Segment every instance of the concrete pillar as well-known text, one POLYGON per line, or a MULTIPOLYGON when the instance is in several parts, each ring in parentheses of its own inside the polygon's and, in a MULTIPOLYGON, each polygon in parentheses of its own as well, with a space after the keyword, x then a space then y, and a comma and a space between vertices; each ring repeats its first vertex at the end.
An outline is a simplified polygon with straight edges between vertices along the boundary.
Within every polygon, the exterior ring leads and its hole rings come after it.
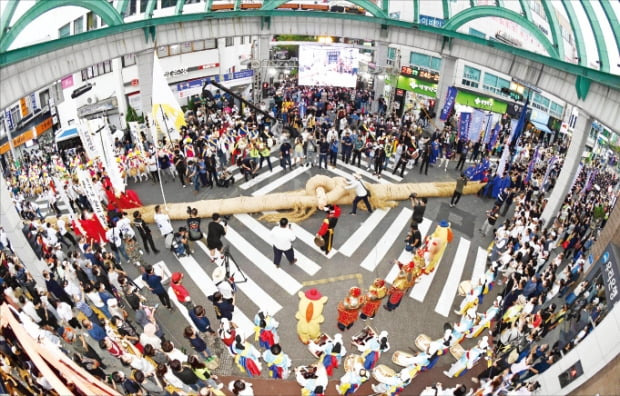
POLYGON ((43 261, 38 258, 30 246, 26 238, 22 232, 22 221, 17 212, 10 196, 8 186, 4 178, 0 176, 0 224, 6 232, 13 250, 40 286, 45 287, 44 280, 42 276, 42 271, 46 269, 47 265, 43 261))
POLYGON ((151 118, 152 101, 152 90, 153 68, 153 48, 136 54, 136 61, 138 68, 138 75, 140 91, 140 97, 144 114, 150 118, 151 118))
MULTIPOLYGON (((378 102, 379 98, 383 96, 384 91, 385 87, 385 79, 386 73, 383 71, 386 70, 388 57, 388 51, 389 47, 387 42, 377 41, 375 45, 374 59, 377 70, 381 70, 381 74, 375 74, 373 83, 375 95, 375 102, 374 100, 371 108, 374 113, 378 110, 378 102)), ((390 101, 386 97, 386 102, 390 101)))
POLYGON ((440 120, 441 109, 442 109, 446 101, 447 92, 449 87, 453 85, 455 80, 456 64, 457 58, 444 54, 442 57, 442 61, 438 86, 437 95, 437 103, 435 108, 436 116, 433 124, 438 128, 442 129, 444 125, 444 121, 440 120))
POLYGON ((262 101, 262 83, 268 80, 269 63, 270 55, 270 44, 272 36, 269 34, 260 34, 256 43, 256 49, 254 53, 254 59, 260 63, 260 67, 256 68, 255 71, 253 81, 253 102, 257 105, 262 101))
POLYGON ((546 226, 556 216, 561 207, 566 196, 569 192, 581 159, 588 137, 592 124, 593 119, 583 113, 578 119, 572 135, 571 141, 566 154, 562 168, 541 217, 544 221, 546 226))
POLYGON ((126 117, 128 109, 127 100, 126 100, 124 84, 122 72, 122 59, 120 57, 112 59, 112 69, 114 74, 115 82, 116 89, 115 89, 118 105, 118 109, 120 120, 120 125, 122 129, 127 128, 126 117))

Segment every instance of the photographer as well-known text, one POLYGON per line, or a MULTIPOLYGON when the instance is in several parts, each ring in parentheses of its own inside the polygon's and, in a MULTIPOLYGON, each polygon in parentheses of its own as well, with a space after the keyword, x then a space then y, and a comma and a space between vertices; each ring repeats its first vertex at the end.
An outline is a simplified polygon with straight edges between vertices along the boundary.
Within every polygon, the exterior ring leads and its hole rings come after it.
POLYGON ((279 222, 279 226, 277 226, 272 229, 270 234, 273 246, 274 256, 274 264, 279 269, 282 256, 283 253, 291 265, 295 263, 297 260, 294 256, 294 251, 291 243, 296 239, 296 237, 292 230, 287 218, 281 218, 279 222))
POLYGON ((212 262, 215 262, 216 258, 216 250, 220 252, 220 257, 223 257, 222 254, 223 245, 221 240, 222 236, 226 235, 227 221, 221 217, 219 213, 214 213, 212 217, 212 221, 208 224, 207 241, 207 246, 210 251, 210 257, 212 262))
POLYGON ((413 211, 412 218, 414 222, 418 224, 422 222, 424 217, 427 201, 426 197, 421 198, 417 198, 417 193, 412 193, 409 197, 412 205, 413 211))

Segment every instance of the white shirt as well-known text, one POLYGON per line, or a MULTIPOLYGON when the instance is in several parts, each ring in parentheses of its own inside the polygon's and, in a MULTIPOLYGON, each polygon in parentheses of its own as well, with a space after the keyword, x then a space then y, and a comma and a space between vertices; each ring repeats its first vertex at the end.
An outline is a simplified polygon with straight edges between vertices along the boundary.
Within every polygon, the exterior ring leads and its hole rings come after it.
POLYGON ((121 230, 124 238, 134 238, 135 236, 135 232, 132 228, 131 226, 131 222, 128 218, 124 217, 121 218, 121 219, 117 221, 116 226, 118 228, 121 230))
POLYGON ((359 197, 363 197, 367 195, 367 192, 361 181, 362 180, 353 179, 355 180, 351 180, 345 188, 346 189, 355 189, 355 195, 359 197))
POLYGON ((65 302, 60 302, 56 309, 57 312, 61 320, 66 321, 64 322, 69 322, 74 316, 70 305, 65 302))
POLYGON ((163 236, 173 232, 173 228, 170 222, 168 215, 161 213, 156 213, 154 216, 154 220, 156 223, 158 228, 163 236))
POLYGON ((290 226, 282 227, 279 225, 272 229, 270 233, 273 246, 277 249, 281 250, 286 251, 292 248, 292 242, 297 238, 290 228, 290 226))
POLYGON ((57 226, 60 234, 63 236, 67 233, 66 225, 65 221, 61 218, 58 218, 57 221, 57 226))

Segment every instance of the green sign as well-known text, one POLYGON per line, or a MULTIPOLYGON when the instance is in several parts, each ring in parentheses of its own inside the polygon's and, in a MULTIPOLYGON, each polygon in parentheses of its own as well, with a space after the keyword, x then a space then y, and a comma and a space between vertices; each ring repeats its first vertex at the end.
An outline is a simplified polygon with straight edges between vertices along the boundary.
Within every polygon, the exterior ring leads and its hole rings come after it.
POLYGON ((393 75, 386 75, 385 78, 385 83, 386 85, 395 86, 397 85, 397 76, 393 75))
POLYGON ((488 97, 467 92, 461 91, 459 90, 456 97, 456 103, 469 106, 471 107, 503 114, 507 111, 507 103, 488 97))
POLYGON ((410 77, 402 76, 401 74, 398 78, 397 88, 434 98, 437 96, 437 92, 438 86, 437 84, 420 80, 410 77))

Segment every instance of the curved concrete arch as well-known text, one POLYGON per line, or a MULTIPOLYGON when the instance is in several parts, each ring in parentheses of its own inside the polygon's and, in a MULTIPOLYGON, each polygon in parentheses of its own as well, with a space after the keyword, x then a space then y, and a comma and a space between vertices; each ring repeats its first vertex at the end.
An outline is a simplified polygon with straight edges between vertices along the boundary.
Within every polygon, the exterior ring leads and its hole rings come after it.
POLYGON ((493 6, 477 6, 458 13, 444 25, 444 29, 456 31, 458 28, 466 23, 479 18, 488 17, 498 17, 510 20, 518 24, 524 28, 530 33, 543 45, 549 56, 556 59, 560 59, 557 50, 547 37, 542 33, 536 25, 519 14, 513 11, 493 6))
POLYGON ((605 72, 609 72, 609 58, 604 36, 593 8, 589 1, 590 0, 581 0, 581 4, 584 10, 588 20, 590 26, 594 35, 596 45, 599 58, 599 64, 600 70, 605 72))
POLYGON ((52 1, 38 1, 23 14, 7 32, 2 35, 0 39, 0 52, 6 51, 21 32, 32 22, 40 16, 53 9, 68 6, 74 6, 88 9, 103 19, 109 26, 119 25, 123 23, 123 19, 116 9, 109 3, 104 0, 91 0, 87 1, 71 0, 56 0, 52 1))
POLYGON ((574 9, 571 0, 562 0, 562 3, 567 14, 573 33, 576 47, 578 55, 578 63, 583 66, 588 66, 587 52, 581 28, 574 9))
POLYGON ((564 44, 562 36, 560 31, 560 27, 557 16, 553 7, 549 1, 542 1, 542 5, 548 22, 550 27, 553 42, 557 49, 559 57, 559 59, 564 59, 564 44))
POLYGON ((450 19, 451 9, 450 5, 449 0, 442 0, 442 4, 443 18, 446 22, 447 21, 450 19))
MULTIPOLYGON (((368 12, 375 17, 384 18, 388 17, 387 13, 382 9, 372 2, 368 0, 346 0, 349 2, 362 8, 368 12)), ((265 0, 260 10, 275 10, 280 6, 287 3, 293 0, 265 0)))

